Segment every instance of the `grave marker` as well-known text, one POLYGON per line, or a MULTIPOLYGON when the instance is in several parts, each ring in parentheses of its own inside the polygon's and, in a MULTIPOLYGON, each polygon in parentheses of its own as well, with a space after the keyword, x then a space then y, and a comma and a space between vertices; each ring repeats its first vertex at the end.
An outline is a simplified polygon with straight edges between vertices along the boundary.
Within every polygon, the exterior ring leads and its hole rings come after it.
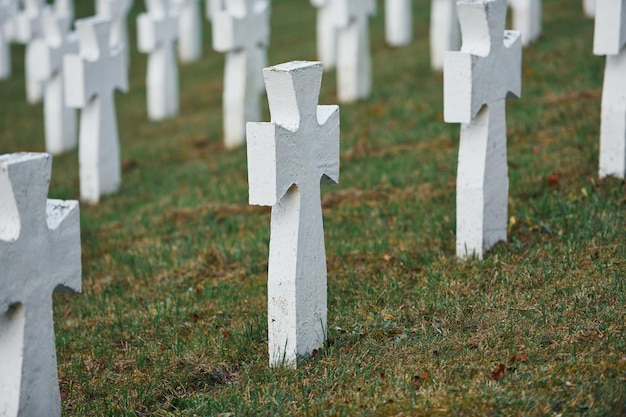
POLYGON ((178 66, 174 50, 174 43, 178 41, 179 31, 179 23, 177 11, 168 0, 146 0, 147 12, 137 16, 137 28, 139 51, 149 54, 147 73, 147 99, 148 115, 151 120, 160 120, 175 116, 179 110, 178 66))
POLYGON ((212 21, 213 16, 217 14, 217 12, 222 11, 226 9, 225 0, 206 0, 205 5, 206 20, 212 21))
POLYGON ((522 41, 522 45, 526 46, 536 41, 540 38, 542 30, 542 0, 510 0, 510 5, 513 12, 513 29, 517 31, 521 32, 522 41))
POLYGON ((595 17, 596 5, 596 0, 583 0, 583 7, 585 15, 592 18, 595 17))
POLYGON ((385 0, 385 30, 387 43, 391 46, 398 47, 409 45, 412 41, 413 37, 412 8, 412 0, 385 0))
POLYGON ((376 13, 376 0, 334 0, 334 15, 338 33, 337 62, 338 97, 341 102, 347 103, 368 97, 371 91, 372 77, 368 18, 376 13))
POLYGON ((79 55, 67 55, 64 60, 64 71, 66 102, 68 106, 81 109, 79 142, 80 188, 81 199, 91 203, 97 203, 102 195, 115 192, 119 187, 121 179, 121 168, 117 122, 113 94, 115 90, 128 91, 128 81, 123 48, 109 48, 110 30, 111 21, 101 17, 93 17, 76 21, 76 27, 79 40, 79 55))
POLYGON ((224 139, 226 148, 231 148, 243 145, 245 141, 245 123, 249 121, 258 121, 260 117, 259 99, 263 89, 262 69, 266 66, 266 50, 269 43, 269 23, 270 9, 269 2, 264 0, 229 0, 226 4, 226 9, 217 12, 213 19, 213 46, 216 51, 226 53, 223 100, 224 139))
POLYGON ((268 325, 270 366, 295 366, 298 358, 308 355, 324 344, 327 326, 327 276, 320 192, 320 183, 337 183, 339 175, 339 108, 335 106, 317 106, 323 70, 321 62, 292 62, 264 69, 272 123, 248 123, 248 174, 250 191, 250 204, 272 206, 270 247, 268 273, 268 325))
POLYGON ((54 10, 55 14, 67 17, 71 24, 74 19, 74 5, 73 0, 56 0, 54 3, 54 10))
POLYGON ((11 66, 10 43, 13 39, 14 35, 14 22, 17 12, 17 4, 16 0, 0 0, 0 80, 8 78, 11 74, 11 66))
POLYGON ((76 201, 47 200, 47 194, 51 171, 52 158, 46 154, 21 154, 0 155, 0 266, 0 370, 0 408, 3 416, 60 416, 60 398, 57 371, 53 318, 53 293, 70 292, 77 293, 81 291, 81 253, 79 207, 76 201))
POLYGON ((132 0, 96 0, 96 14, 103 17, 111 20, 111 33, 109 42, 109 46, 113 48, 120 47, 124 48, 127 68, 130 66, 130 52, 127 22, 127 17, 132 5, 132 0))
POLYGON ((76 110, 66 107, 65 100, 63 77, 63 59, 65 55, 79 52, 75 34, 70 32, 70 21, 68 16, 59 15, 48 10, 42 17, 43 37, 34 41, 27 57, 29 64, 34 70, 34 78, 44 84, 44 110, 46 151, 52 154, 60 154, 75 148, 77 144, 76 121, 76 110))
POLYGON ((318 58, 323 64, 325 70, 330 70, 336 67, 337 53, 337 33, 334 21, 332 0, 311 0, 311 4, 317 8, 317 17, 316 26, 317 42, 316 40, 318 58))
MULTIPOLYGON (((44 0, 23 0, 23 9, 18 13, 17 20, 17 38, 19 42, 26 44, 26 56, 28 56, 28 50, 31 46, 33 42, 42 36, 41 22, 40 18, 44 8, 44 0)), ((44 92, 44 87, 42 83, 36 80, 35 73, 35 69, 30 66, 27 57, 25 61, 26 89, 27 101, 32 104, 36 104, 42 100, 44 92)))
POLYGON ((194 62, 200 59, 202 54, 202 26, 200 6, 199 0, 175 0, 175 3, 179 17, 179 33, 178 37, 179 43, 178 48, 180 61, 186 63, 194 62))
POLYGON ((444 119, 450 123, 461 123, 461 132, 457 181, 457 235, 456 252, 458 257, 463 258, 475 255, 480 258, 494 243, 507 240, 508 202, 508 180, 505 103, 507 97, 521 97, 521 41, 519 32, 504 30, 506 20, 507 0, 462 0, 457 3, 463 37, 461 52, 447 52, 445 56, 444 75, 444 119))
POLYGON ((600 140, 600 151, 599 174, 600 178, 611 176, 624 179, 626 175, 626 0, 603 0, 597 3, 595 24, 594 55, 606 55, 606 61, 602 99, 602 114, 600 140))
POLYGON ((430 47, 431 67, 438 71, 443 69, 444 63, 444 55, 446 51, 458 51, 460 44, 460 30, 458 18, 456 0, 431 0, 430 35, 430 47))

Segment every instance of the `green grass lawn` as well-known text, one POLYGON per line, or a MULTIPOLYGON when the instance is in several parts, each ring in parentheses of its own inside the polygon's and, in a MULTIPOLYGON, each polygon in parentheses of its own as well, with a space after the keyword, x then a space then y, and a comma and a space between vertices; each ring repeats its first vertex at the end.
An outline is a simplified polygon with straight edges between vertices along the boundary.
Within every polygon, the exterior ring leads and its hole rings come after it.
MULTIPOLYGON (((600 104, 604 59, 592 55, 593 22, 583 17, 581 1, 545 0, 543 40, 523 51, 523 99, 507 103, 510 175, 509 242, 498 245, 481 261, 458 262, 455 257, 455 184, 459 126, 443 123, 443 76, 430 70, 428 38, 428 1, 415 4, 415 43, 404 49, 385 47, 382 12, 371 23, 375 89, 370 100, 341 107, 341 184, 323 189, 329 288, 328 343, 296 370, 270 370, 267 365, 266 290, 270 208, 249 207, 245 148, 226 151, 221 144, 221 95, 224 58, 211 50, 209 25, 205 26, 204 60, 181 68, 181 112, 178 118, 155 124, 147 120, 145 98, 146 57, 133 47, 129 94, 116 96, 124 171, 121 191, 95 206, 81 205, 83 295, 55 297, 55 324, 63 413, 67 416, 222 416, 264 415, 391 416, 427 415, 610 416, 626 415, 626 184, 618 179, 597 180, 600 104)), ((14 77, 0 83, 0 153, 44 150, 42 107, 25 104, 22 45, 13 47, 14 77)), ((269 63, 274 64, 297 59, 315 59, 315 10, 304 0, 274 0, 269 63)), ((54 159, 50 198, 78 198, 77 151, 54 159)), ((335 73, 325 74, 320 104, 336 104, 335 73)), ((91 2, 79 2, 79 16, 90 15, 91 2)), ((270 120, 264 98, 264 120, 270 120)))

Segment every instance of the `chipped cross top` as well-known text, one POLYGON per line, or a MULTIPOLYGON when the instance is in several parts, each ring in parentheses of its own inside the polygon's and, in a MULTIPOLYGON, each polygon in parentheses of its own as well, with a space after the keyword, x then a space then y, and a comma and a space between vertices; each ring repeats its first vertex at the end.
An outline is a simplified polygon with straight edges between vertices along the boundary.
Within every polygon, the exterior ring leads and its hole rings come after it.
POLYGON ((51 155, 43 154, 21 153, 0 156, 0 266, 0 395, 0 413, 9 416, 60 416, 60 404, 53 320, 52 294, 56 292, 81 292, 81 257, 79 207, 76 201, 47 200, 52 160, 51 155))
POLYGON ((505 103, 507 97, 519 97, 521 93, 521 42, 519 32, 504 30, 506 20, 507 0, 460 0, 458 5, 463 41, 461 52, 446 52, 444 67, 444 118, 447 123, 462 123, 457 178, 457 233, 456 254, 462 258, 475 255, 481 258, 486 251, 498 241, 506 241, 507 235, 508 174, 507 157, 505 103))
POLYGON ((99 16, 76 21, 76 25, 79 42, 79 55, 65 55, 64 66, 66 104, 71 107, 82 109, 80 120, 79 147, 80 193, 82 199, 87 202, 97 203, 102 195, 113 193, 118 190, 121 180, 121 168, 117 121, 113 96, 115 90, 128 91, 128 80, 122 47, 109 48, 110 28, 110 20, 99 16))
POLYGON ((325 342, 327 311, 327 277, 323 223, 320 196, 320 183, 337 183, 339 175, 339 106, 317 106, 323 71, 322 63, 297 61, 264 69, 264 73, 272 123, 248 123, 248 169, 250 204, 272 206, 270 248, 268 274, 268 320, 270 365, 275 366, 283 365, 295 366, 298 358, 306 356, 325 342))

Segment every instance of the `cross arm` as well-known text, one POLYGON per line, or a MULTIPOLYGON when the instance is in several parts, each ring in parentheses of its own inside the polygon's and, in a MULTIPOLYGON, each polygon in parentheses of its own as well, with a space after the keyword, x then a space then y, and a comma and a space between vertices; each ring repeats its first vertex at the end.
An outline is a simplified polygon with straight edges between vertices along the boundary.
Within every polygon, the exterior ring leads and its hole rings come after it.
POLYGON ((224 53, 237 49, 243 46, 244 33, 242 33, 242 25, 238 24, 237 18, 233 17, 227 8, 222 10, 216 10, 212 20, 213 47, 217 52, 224 53))
POLYGON ((335 105, 317 106, 317 118, 320 129, 316 158, 321 175, 321 184, 338 184, 340 168, 340 143, 338 139, 340 136, 340 111, 338 106, 335 105))
POLYGON ((53 282, 57 285, 55 292, 60 293, 80 293, 82 288, 82 280, 80 228, 80 222, 79 205, 77 201, 67 201, 48 199, 46 208, 47 224, 49 231, 49 240, 50 256, 58 266, 54 270, 53 282))
POLYGON ((593 53, 596 55, 618 55, 626 45, 626 0, 601 0, 597 2, 596 11, 594 35, 594 46, 593 53))
POLYGON ((298 164, 297 155, 295 148, 296 144, 293 139, 293 132, 273 123, 247 123, 247 132, 248 177, 249 185, 249 203, 255 205, 274 206, 297 180, 292 169, 298 164))

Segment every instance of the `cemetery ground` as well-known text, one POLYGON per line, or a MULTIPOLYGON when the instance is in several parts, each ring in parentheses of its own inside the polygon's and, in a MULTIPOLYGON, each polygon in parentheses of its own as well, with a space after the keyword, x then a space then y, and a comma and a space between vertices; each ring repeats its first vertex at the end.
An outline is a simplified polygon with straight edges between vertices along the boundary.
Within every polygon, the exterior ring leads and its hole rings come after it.
MULTIPOLYGON (((136 52, 135 24, 131 24, 132 54, 129 94, 116 96, 124 171, 121 190, 95 206, 81 204, 83 295, 54 297, 54 312, 63 413, 67 416, 357 415, 555 415, 614 416, 626 414, 626 185, 622 179, 597 180, 601 88, 605 58, 592 56, 593 21, 583 17, 582 6, 569 0, 544 1, 543 39, 523 52, 523 99, 507 103, 510 176, 509 242, 496 245, 481 261, 458 262, 455 256, 455 184, 459 126, 443 123, 443 77, 430 69, 428 45, 428 2, 415 2, 415 42, 409 47, 394 50, 384 45, 382 13, 371 22, 374 86, 371 99, 341 107, 341 184, 322 187, 329 284, 328 343, 294 369, 268 369, 266 293, 270 208, 249 207, 245 148, 226 151, 222 145, 221 94, 224 57, 211 50, 209 26, 204 27, 204 58, 198 63, 181 66, 181 110, 178 118, 156 123, 147 120, 145 97, 146 56, 136 52)), ((13 78, 0 84, 0 153, 44 150, 42 107, 25 104, 22 47, 13 46, 13 78)), ((274 0, 269 64, 315 57, 315 9, 305 1, 274 0)), ((78 198, 77 151, 54 158, 50 198, 78 198)), ((335 73, 325 73, 320 104, 336 104, 335 73)), ((77 2, 78 16, 92 14, 91 4, 77 2)), ((144 6, 137 1, 131 21, 144 6)), ((266 102, 263 120, 270 120, 266 102)))

